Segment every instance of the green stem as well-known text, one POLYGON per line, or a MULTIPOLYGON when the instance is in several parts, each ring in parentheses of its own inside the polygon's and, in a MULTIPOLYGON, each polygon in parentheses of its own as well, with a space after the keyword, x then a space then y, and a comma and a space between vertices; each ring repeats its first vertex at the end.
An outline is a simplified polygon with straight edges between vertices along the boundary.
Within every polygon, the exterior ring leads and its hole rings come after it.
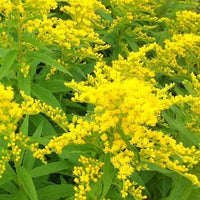
POLYGON ((18 23, 18 61, 21 66, 22 62, 23 56, 22 45, 22 17, 21 17, 19 12, 18 23))

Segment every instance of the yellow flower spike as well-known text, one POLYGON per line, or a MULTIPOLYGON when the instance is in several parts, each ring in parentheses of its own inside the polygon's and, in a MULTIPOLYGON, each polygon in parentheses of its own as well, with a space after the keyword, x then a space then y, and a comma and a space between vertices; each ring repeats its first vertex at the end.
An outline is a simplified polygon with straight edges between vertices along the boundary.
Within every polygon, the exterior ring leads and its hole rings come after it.
POLYGON ((74 175, 77 176, 74 180, 77 184, 78 182, 78 186, 74 187, 75 192, 75 196, 77 200, 87 199, 86 198, 86 193, 91 190, 90 186, 90 182, 97 182, 98 180, 102 175, 102 174, 100 171, 103 165, 103 163, 91 158, 88 158, 84 156, 80 156, 79 161, 80 162, 83 164, 83 167, 76 167, 75 165, 73 172, 74 175))
MULTIPOLYGON (((39 144, 37 143, 33 144, 29 144, 30 138, 24 135, 22 132, 18 133, 16 131, 18 127, 18 121, 22 120, 23 116, 27 114, 32 115, 37 114, 40 112, 49 112, 49 116, 54 120, 65 128, 67 127, 66 115, 62 113, 61 109, 55 109, 42 103, 38 100, 34 100, 33 98, 26 96, 24 92, 21 92, 22 96, 25 100, 20 104, 13 101, 14 95, 13 91, 11 87, 5 87, 0 83, 0 107, 1 113, 0 120, 2 124, 0 127, 0 132, 3 136, 4 139, 8 145, 1 151, 4 152, 1 158, 0 157, 1 164, 3 168, 0 167, 0 172, 1 177, 5 169, 6 163, 12 160, 16 164, 20 161, 21 155, 25 147, 29 149, 35 153, 35 155, 45 162, 44 158, 36 152, 38 148, 39 144)), ((50 149, 45 147, 45 153, 50 153, 50 149)))

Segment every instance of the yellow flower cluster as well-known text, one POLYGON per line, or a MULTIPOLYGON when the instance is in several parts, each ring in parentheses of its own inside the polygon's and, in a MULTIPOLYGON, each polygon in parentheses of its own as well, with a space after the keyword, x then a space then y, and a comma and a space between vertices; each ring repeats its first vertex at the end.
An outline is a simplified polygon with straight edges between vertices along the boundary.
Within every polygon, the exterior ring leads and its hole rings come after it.
POLYGON ((15 1, 11 0, 2 0, 0 3, 0 14, 1 12, 4 16, 12 18, 18 13, 24 14, 22 15, 25 17, 30 17, 42 15, 47 13, 51 10, 49 9, 54 9, 57 7, 57 3, 56 0, 47 0, 49 1, 41 0, 34 1, 32 0, 24 0, 26 1, 18 0, 15 1))
POLYGON ((97 160, 90 158, 84 157, 86 156, 82 156, 79 158, 79 162, 82 163, 83 166, 79 167, 74 166, 73 174, 77 177, 73 180, 79 185, 74 187, 75 193, 75 200, 84 200, 88 199, 86 197, 87 192, 91 190, 90 183, 91 182, 97 182, 99 177, 101 177, 103 173, 101 172, 100 171, 103 165, 103 163, 97 160))
MULTIPOLYGON (((119 169, 118 176, 119 179, 124 180, 132 174, 134 170, 130 163, 132 163, 134 160, 134 152, 131 151, 127 149, 126 150, 121 152, 112 158, 112 160, 111 160, 115 168, 119 169)), ((114 140, 113 144, 115 142, 114 140)))
POLYGON ((130 180, 126 180, 124 181, 123 182, 123 189, 121 191, 122 197, 125 198, 128 196, 128 192, 130 192, 132 196, 136 197, 134 198, 139 200, 146 199, 147 197, 146 195, 142 195, 142 190, 143 190, 146 188, 142 186, 135 187, 137 186, 137 183, 135 182, 131 182, 130 180))
POLYGON ((38 114, 40 111, 40 102, 39 100, 35 100, 31 97, 27 96, 24 91, 21 91, 21 94, 24 99, 24 100, 21 104, 22 108, 24 113, 29 114, 38 114))
POLYGON ((1 134, 5 134, 7 132, 13 132, 16 128, 15 126, 19 119, 21 119, 21 118, 23 114, 22 110, 18 104, 12 101, 14 97, 14 94, 11 87, 7 87, 6 89, 3 85, 0 85, 0 109, 1 113, 0 120, 1 121, 0 126, 0 132, 1 134))
MULTIPOLYGON (((141 161, 154 163, 154 164, 158 165, 163 168, 167 168, 177 172, 185 176, 193 166, 199 162, 200 151, 196 148, 194 146, 190 148, 184 147, 182 143, 177 144, 175 140, 169 136, 165 135, 161 132, 153 131, 145 129, 144 128, 143 132, 137 133, 133 136, 130 142, 131 144, 135 145, 139 148, 140 148, 139 156, 141 161)), ((193 183, 199 186, 200 182, 194 181, 194 179, 192 179, 193 183)))
MULTIPOLYGON (((134 52, 126 59, 120 57, 118 61, 114 61, 112 67, 109 66, 102 62, 98 63, 95 67, 95 78, 89 75, 87 82, 78 84, 73 81, 65 84, 75 89, 79 93, 75 93, 73 100, 83 102, 91 103, 95 105, 95 115, 94 113, 95 122, 99 125, 101 133, 109 129, 116 127, 119 123, 127 136, 132 131, 133 127, 142 124, 154 126, 157 122, 159 113, 163 110, 168 108, 171 103, 167 96, 164 93, 164 91, 155 89, 153 84, 155 81, 151 79, 154 74, 146 68, 142 67, 142 64, 134 52), (135 65, 135 69, 131 67, 135 65), (146 98, 146 102, 142 101, 146 98), (148 80, 149 75, 149 82, 144 79, 148 80), (147 108, 151 107, 151 109, 147 108)), ((143 53, 139 52, 139 55, 143 53)))
POLYGON ((89 75, 87 81, 78 83, 74 81, 70 83, 66 83, 66 85, 73 88, 76 92, 72 100, 75 101, 90 103, 95 105, 94 113, 88 114, 89 121, 79 118, 75 118, 72 123, 68 125, 69 131, 58 137, 54 137, 44 149, 36 150, 34 156, 44 161, 44 155, 53 152, 61 153, 62 149, 70 143, 83 144, 92 136, 93 140, 100 137, 103 144, 105 153, 110 152, 112 156, 111 161, 114 167, 118 169, 118 177, 123 183, 122 196, 126 197, 128 193, 140 199, 146 198, 142 194, 143 187, 136 187, 134 182, 130 178, 133 172, 143 169, 148 169, 148 163, 152 163, 161 167, 172 170, 188 178, 195 184, 199 186, 200 184, 197 177, 189 171, 198 163, 200 158, 200 151, 193 147, 184 147, 182 143, 177 143, 175 139, 161 132, 152 129, 160 120, 161 111, 167 109, 172 105, 178 102, 185 102, 194 97, 189 96, 184 97, 180 96, 174 97, 167 92, 174 84, 168 85, 162 89, 157 89, 154 77, 154 73, 144 66, 146 53, 155 46, 155 44, 141 48, 139 52, 130 54, 126 60, 121 56, 109 66, 103 62, 99 62, 95 67, 94 76, 89 75))
MULTIPOLYGON (((134 169, 133 165, 137 166, 138 160, 135 156, 133 151, 128 150, 126 146, 122 147, 121 148, 119 140, 114 140, 113 143, 113 147, 115 144, 119 146, 119 147, 115 153, 118 152, 115 156, 112 157, 111 162, 112 162, 114 167, 119 170, 117 178, 121 180, 122 180, 122 187, 121 194, 123 198, 126 198, 128 196, 128 192, 129 193, 134 197, 137 199, 146 199, 147 197, 142 195, 142 190, 145 188, 141 186, 136 187, 137 183, 133 181, 132 183, 129 178, 133 173, 135 169, 134 169), (121 149, 125 149, 125 151, 120 151, 121 149)), ((122 139, 121 142, 124 142, 122 139)))
MULTIPOLYGON (((138 47, 144 44, 150 44, 156 41, 162 43, 163 38, 167 38, 172 36, 173 34, 192 33, 197 33, 199 29, 199 14, 195 13, 195 11, 186 11, 188 10, 180 11, 176 12, 176 18, 174 21, 171 16, 165 17, 165 13, 169 13, 174 11, 167 7, 169 6, 168 2, 164 0, 157 1, 149 0, 113 0, 106 3, 110 8, 112 15, 113 20, 110 21, 110 26, 108 32, 117 31, 119 35, 119 44, 125 54, 131 49, 135 51, 138 47), (158 35, 156 32, 163 29, 163 25, 168 28, 163 32, 161 31, 158 35), (164 33, 165 35, 164 37, 160 36, 164 33), (124 42, 125 39, 128 42, 124 42)), ((175 6, 179 5, 181 7, 190 6, 196 5, 195 2, 187 1, 178 1, 176 2, 170 2, 175 6)))
POLYGON ((200 14, 196 13, 196 12, 184 10, 185 11, 180 11, 176 13, 176 19, 171 24, 171 26, 173 33, 178 33, 182 32, 187 33, 194 33, 198 35, 199 35, 200 18, 200 14))
POLYGON ((33 107, 28 109, 28 110, 21 104, 16 103, 13 101, 14 95, 14 93, 11 87, 9 87, 5 88, 1 83, 0 86, 0 113, 1 111, 0 120, 0 137, 3 137, 3 140, 6 142, 6 146, 2 148, 2 154, 0 162, 0 176, 3 176, 2 175, 6 168, 5 169, 6 164, 9 160, 13 160, 16 165, 19 161, 23 152, 23 149, 28 147, 28 143, 30 139, 21 132, 19 133, 16 132, 18 127, 18 122, 22 119, 23 115, 28 114, 33 114, 36 112, 33 107))
POLYGON ((98 9, 102 9, 101 10, 107 13, 109 13, 109 12, 103 4, 99 1, 93 0, 87 1, 75 0, 77 1, 71 0, 64 0, 70 5, 68 5, 61 7, 61 11, 63 11, 69 14, 73 19, 75 21, 81 26, 84 26, 93 27, 94 25, 98 27, 102 28, 102 20, 100 16, 101 15, 98 15, 94 12, 98 9))
POLYGON ((2 0, 0 3, 0 13, 2 13, 7 16, 8 15, 13 11, 14 7, 14 5, 11 0, 2 0))
MULTIPOLYGON (((126 181, 135 170, 140 170, 147 167, 144 163, 151 162, 163 168, 167 168, 177 172, 191 179, 193 183, 199 186, 199 182, 196 176, 189 173, 190 169, 199 162, 200 152, 194 147, 188 148, 184 147, 182 143, 177 144, 175 139, 161 132, 150 130, 154 126, 159 122, 159 117, 162 110, 168 109, 172 105, 180 101, 187 101, 192 98, 179 96, 173 97, 167 94, 167 90, 171 88, 173 84, 163 89, 159 89, 155 87, 155 83, 152 79, 153 74, 147 69, 141 66, 142 62, 137 62, 141 70, 137 72, 133 69, 129 71, 129 66, 126 61, 132 66, 138 67, 130 62, 137 61, 136 53, 131 53, 127 60, 120 57, 118 61, 114 61, 112 68, 101 62, 95 66, 95 77, 89 76, 86 82, 77 83, 73 82, 65 84, 77 90, 73 99, 75 101, 91 103, 95 105, 94 116, 93 114, 94 121, 99 128, 98 132, 102 133, 101 138, 105 146, 105 153, 110 152, 113 156, 111 160, 115 168, 119 168, 118 178, 126 181), (150 78, 143 76, 146 72, 150 78)), ((140 50, 138 54, 143 55, 140 50)))
POLYGON ((9 134, 9 138, 8 136, 4 136, 4 140, 6 140, 10 141, 7 145, 12 151, 12 156, 15 158, 13 158, 16 163, 19 161, 21 156, 23 146, 25 149, 28 145, 27 146, 27 142, 31 139, 22 134, 22 132, 18 133, 12 132, 9 134))
POLYGON ((146 16, 155 15, 155 10, 158 6, 158 5, 155 1, 151 0, 141 0, 143 1, 137 0, 111 0, 110 2, 112 7, 118 9, 120 9, 127 18, 131 20, 132 19, 137 21, 138 19, 139 21, 139 16, 144 16, 141 18, 145 18, 148 19, 148 17, 146 16), (138 15, 138 13, 143 13, 143 15, 138 15))
MULTIPOLYGON (((138 51, 145 53, 143 57, 139 57, 142 63, 143 61, 145 65, 148 69, 153 70, 153 71, 159 73, 157 72, 163 73, 167 75, 172 76, 179 74, 185 75, 190 73, 191 72, 196 70, 194 65, 197 65, 199 58, 199 51, 200 39, 199 35, 198 35, 192 33, 188 34, 174 34, 172 38, 164 41, 166 46, 162 47, 156 43, 154 43, 149 45, 145 45, 138 51), (151 52, 152 54, 150 58, 146 55, 151 52)), ((137 52, 130 53, 134 55, 138 54, 138 52, 137 52)))
POLYGON ((93 29, 102 28, 103 21, 100 15, 96 14, 96 10, 103 10, 104 12, 108 12, 103 4, 96 0, 89 1, 83 1, 79 0, 75 1, 68 0, 66 5, 60 8, 61 11, 65 13, 65 15, 71 15, 67 19, 63 19, 55 17, 50 18, 45 14, 42 19, 29 20, 23 27, 30 33, 37 32, 37 36, 41 42, 49 45, 56 44, 62 49, 64 60, 75 61, 79 61, 86 57, 90 57, 95 59, 99 59, 103 56, 97 52, 111 47, 109 45, 105 45, 105 42, 100 38, 98 33, 93 29))
POLYGON ((48 12, 52 9, 56 9, 57 7, 57 0, 47 0, 49 1, 41 0, 34 1, 32 0, 24 0, 22 6, 23 6, 25 11, 28 10, 30 13, 30 10, 33 17, 33 14, 37 14, 38 17, 38 14, 44 15, 45 14, 50 13, 48 12))

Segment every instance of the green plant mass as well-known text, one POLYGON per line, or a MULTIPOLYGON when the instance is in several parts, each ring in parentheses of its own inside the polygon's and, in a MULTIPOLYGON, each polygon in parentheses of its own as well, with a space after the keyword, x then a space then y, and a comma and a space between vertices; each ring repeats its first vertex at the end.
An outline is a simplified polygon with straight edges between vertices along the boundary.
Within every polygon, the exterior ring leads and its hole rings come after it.
POLYGON ((196 0, 0 0, 0 200, 200 200, 200 2, 196 0))

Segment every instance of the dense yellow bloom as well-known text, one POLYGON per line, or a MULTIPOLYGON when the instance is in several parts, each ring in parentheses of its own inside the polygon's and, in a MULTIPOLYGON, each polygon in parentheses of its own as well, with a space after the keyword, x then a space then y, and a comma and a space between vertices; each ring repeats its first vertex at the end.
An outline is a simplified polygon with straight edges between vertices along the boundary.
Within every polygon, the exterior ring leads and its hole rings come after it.
POLYGON ((2 12, 6 15, 10 14, 14 8, 14 5, 11 0, 2 0, 0 3, 0 12, 2 12))
MULTIPOLYGON (((169 136, 163 134, 162 132, 154 131, 146 127, 154 127, 158 122, 161 111, 169 108, 173 104, 179 102, 179 100, 185 101, 183 97, 173 97, 165 93, 172 85, 162 89, 155 88, 155 84, 152 80, 153 73, 140 66, 142 73, 129 70, 130 65, 126 64, 126 60, 120 57, 118 61, 114 61, 112 68, 102 63, 97 64, 95 71, 95 77, 89 77, 87 82, 75 83, 75 81, 66 85, 73 87, 77 92, 72 100, 90 103, 96 105, 93 117, 95 122, 99 127, 98 132, 102 133, 101 138, 105 146, 105 153, 109 152, 113 154, 112 162, 114 166, 119 169, 118 178, 120 179, 127 180, 134 170, 140 170, 147 167, 139 162, 146 163, 151 162, 161 167, 173 170, 192 180, 194 184, 199 186, 200 184, 193 175, 188 175, 191 168, 199 162, 200 153, 195 147, 189 148, 184 147, 182 143, 177 144, 175 140, 169 136), (141 76, 147 72, 150 77, 141 76), (133 145, 131 150, 130 144, 133 145), (178 157, 183 161, 179 161, 178 157), (140 150, 135 149, 134 146, 140 150)), ((133 61, 137 61, 135 53, 131 53, 127 59, 131 65, 133 61)))
POLYGON ((49 1, 41 0, 36 0, 38 1, 30 0, 24 0, 26 1, 18 0, 17 1, 11 0, 2 0, 0 3, 0 13, 3 13, 6 17, 10 17, 13 18, 18 12, 22 14, 27 17, 33 16, 35 15, 37 16, 45 14, 49 12, 51 10, 49 9, 54 9, 57 7, 57 3, 56 0, 47 0, 49 1))
POLYGON ((172 24, 171 23, 172 30, 174 33, 178 33, 182 32, 187 33, 194 33, 199 35, 200 18, 200 14, 198 14, 195 12, 185 10, 180 12, 180 11, 176 13, 176 18, 172 24))
POLYGON ((105 43, 101 38, 100 40, 99 34, 94 30, 97 28, 103 28, 101 24, 104 23, 101 17, 95 12, 98 8, 104 11, 104 12, 108 12, 103 4, 96 0, 90 1, 79 1, 81 0, 72 1, 68 0, 66 5, 60 8, 61 11, 65 13, 65 15, 71 15, 67 19, 63 19, 55 17, 50 18, 45 14, 42 19, 29 20, 24 26, 24 27, 29 33, 36 32, 38 38, 42 43, 46 43, 48 45, 56 44, 62 49, 64 60, 72 61, 81 61, 83 58, 88 57, 98 59, 103 56, 97 52, 111 47, 109 45, 105 45, 105 43))
MULTIPOLYGON (((122 188, 121 192, 123 197, 126 197, 128 193, 139 199, 146 198, 142 194, 143 187, 136 187, 135 183, 130 181, 130 177, 134 171, 139 171, 142 169, 148 169, 148 163, 152 163, 161 167, 169 169, 179 173, 188 178, 195 184, 199 186, 200 184, 197 177, 189 171, 199 162, 200 156, 200 151, 194 146, 190 148, 184 147, 182 143, 178 143, 170 136, 158 131, 152 129, 160 120, 161 111, 167 109, 172 105, 178 102, 186 102, 193 97, 184 97, 180 96, 174 97, 167 92, 174 84, 168 85, 162 89, 157 89, 154 77, 154 73, 144 66, 146 53, 157 45, 153 44, 142 48, 136 53, 130 53, 126 60, 121 56, 110 66, 103 62, 99 62, 95 67, 94 76, 89 75, 87 81, 78 83, 74 81, 65 85, 72 87, 76 92, 72 100, 75 101, 90 103, 95 105, 94 113, 88 115, 89 121, 78 118, 68 125, 69 131, 58 137, 54 137, 44 149, 40 149, 35 152, 34 156, 44 161, 44 155, 54 151, 60 154, 64 147, 71 143, 80 144, 84 144, 86 140, 89 141, 92 135, 91 142, 96 138, 100 138, 103 144, 105 153, 111 153, 112 156, 111 161, 113 165, 119 171, 117 176, 122 182, 122 188)), ((168 43, 169 49, 173 48, 168 43)))
POLYGON ((98 9, 104 10, 103 11, 108 13, 109 12, 106 8, 100 1, 94 0, 87 1, 77 0, 64 0, 70 5, 68 5, 61 7, 61 11, 67 12, 73 19, 75 21, 81 26, 87 26, 89 27, 98 26, 102 27, 101 23, 102 21, 101 17, 94 12, 98 9))

